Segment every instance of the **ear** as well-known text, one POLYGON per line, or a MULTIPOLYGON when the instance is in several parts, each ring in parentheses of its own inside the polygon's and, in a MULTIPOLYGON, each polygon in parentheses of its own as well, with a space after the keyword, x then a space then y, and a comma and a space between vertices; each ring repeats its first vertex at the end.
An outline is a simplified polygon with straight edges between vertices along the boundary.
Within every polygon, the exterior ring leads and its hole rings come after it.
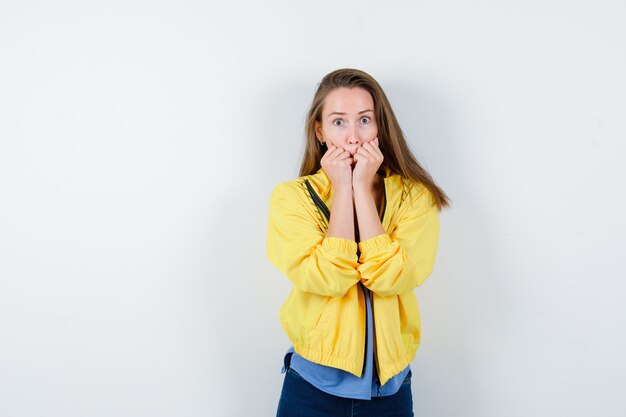
POLYGON ((318 140, 321 140, 322 136, 321 126, 320 122, 316 121, 315 120, 314 127, 316 136, 318 140))

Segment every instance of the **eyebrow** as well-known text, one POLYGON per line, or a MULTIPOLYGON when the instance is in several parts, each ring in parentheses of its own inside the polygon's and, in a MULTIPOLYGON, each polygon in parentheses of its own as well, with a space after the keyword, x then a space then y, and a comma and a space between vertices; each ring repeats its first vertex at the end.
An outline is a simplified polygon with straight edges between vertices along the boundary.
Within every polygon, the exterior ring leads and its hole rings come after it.
MULTIPOLYGON (((326 117, 329 117, 335 114, 342 115, 348 114, 344 112, 332 112, 326 117)), ((363 110, 358 113, 359 114, 365 113, 368 112, 373 112, 373 110, 367 109, 368 110, 363 110)))

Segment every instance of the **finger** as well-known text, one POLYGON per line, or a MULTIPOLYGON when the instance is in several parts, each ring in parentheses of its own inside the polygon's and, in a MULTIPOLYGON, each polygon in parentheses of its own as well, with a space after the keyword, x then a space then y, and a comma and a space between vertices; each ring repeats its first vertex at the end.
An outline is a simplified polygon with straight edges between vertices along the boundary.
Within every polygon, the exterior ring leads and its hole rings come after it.
POLYGON ((338 155, 332 156, 331 156, 327 163, 333 164, 337 164, 341 165, 345 163, 349 158, 350 156, 349 152, 344 152, 338 155))
POLYGON ((337 155, 336 158, 337 159, 345 159, 349 157, 350 155, 351 154, 347 151, 343 151, 337 155))
POLYGON ((376 139, 374 140, 369 142, 364 145, 370 145, 366 147, 372 154, 373 155, 380 156, 378 157, 382 156, 382 152, 376 143, 372 143, 375 141, 377 141, 376 139))
POLYGON ((365 143, 364 145, 368 145, 372 147, 373 148, 378 148, 379 146, 379 142, 377 138, 374 139, 370 141, 365 143))
POLYGON ((320 162, 322 162, 326 163, 330 161, 332 161, 337 158, 337 155, 341 154, 343 150, 333 145, 329 145, 328 149, 324 154, 320 162))
POLYGON ((364 144, 364 146, 360 149, 363 149, 362 153, 369 159, 369 158, 373 159, 377 158, 377 154, 376 154, 374 145, 373 145, 368 142, 369 143, 364 144))
POLYGON ((331 150, 329 150, 329 157, 331 157, 331 159, 335 159, 336 158, 344 152, 343 149, 342 149, 338 147, 333 147, 333 149, 331 150))
POLYGON ((330 153, 334 152, 338 152, 336 151, 340 150, 342 149, 336 146, 331 144, 328 148, 330 153))

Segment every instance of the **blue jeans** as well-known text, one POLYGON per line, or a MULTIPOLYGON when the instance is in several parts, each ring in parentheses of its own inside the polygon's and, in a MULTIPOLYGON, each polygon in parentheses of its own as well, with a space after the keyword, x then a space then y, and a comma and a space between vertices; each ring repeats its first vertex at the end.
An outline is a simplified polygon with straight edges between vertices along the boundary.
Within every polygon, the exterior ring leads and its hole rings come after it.
POLYGON ((281 395, 278 406, 276 417, 368 417, 372 416, 381 417, 414 417, 410 375, 404 380, 398 392, 390 396, 374 397, 370 400, 353 399, 336 396, 320 390, 307 381, 292 368, 288 367, 285 373, 281 395))

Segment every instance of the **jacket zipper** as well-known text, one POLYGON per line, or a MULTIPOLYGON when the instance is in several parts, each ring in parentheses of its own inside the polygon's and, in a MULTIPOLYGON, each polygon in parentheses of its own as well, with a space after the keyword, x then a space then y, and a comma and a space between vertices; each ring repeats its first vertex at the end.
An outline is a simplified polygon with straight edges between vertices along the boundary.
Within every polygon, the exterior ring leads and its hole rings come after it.
MULTIPOLYGON (((376 338, 374 341, 374 347, 373 351, 374 355, 374 365, 376 368, 377 378, 376 376, 377 392, 377 396, 380 397, 382 396, 381 391, 380 379, 379 378, 380 372, 380 368, 378 362, 377 350, 376 343, 376 338)), ((387 203, 385 183, 383 179, 383 195, 382 210, 380 213, 380 220, 383 224, 387 203)), ((370 292, 370 296, 372 311, 372 316, 374 319, 374 295, 370 292)), ((375 335, 375 327, 373 324, 374 333, 375 335)), ((372 323, 375 324, 375 318, 372 323)))
POLYGON ((308 179, 304 179, 309 193, 311 197, 316 205, 322 212, 328 221, 330 220, 330 212, 328 208, 325 204, 313 189, 308 179))
MULTIPOLYGON (((373 348, 374 364, 374 365, 376 369, 376 374, 377 396, 380 397, 381 395, 381 388, 379 376, 380 374, 380 369, 378 365, 377 349, 376 342, 376 338, 374 338, 373 348)), ((374 317, 373 310, 374 312, 374 298, 372 294, 370 294, 370 299, 372 306, 372 317, 374 317)), ((375 321, 374 319, 372 324, 373 324, 372 328, 374 329, 374 335, 375 333, 375 321)))

